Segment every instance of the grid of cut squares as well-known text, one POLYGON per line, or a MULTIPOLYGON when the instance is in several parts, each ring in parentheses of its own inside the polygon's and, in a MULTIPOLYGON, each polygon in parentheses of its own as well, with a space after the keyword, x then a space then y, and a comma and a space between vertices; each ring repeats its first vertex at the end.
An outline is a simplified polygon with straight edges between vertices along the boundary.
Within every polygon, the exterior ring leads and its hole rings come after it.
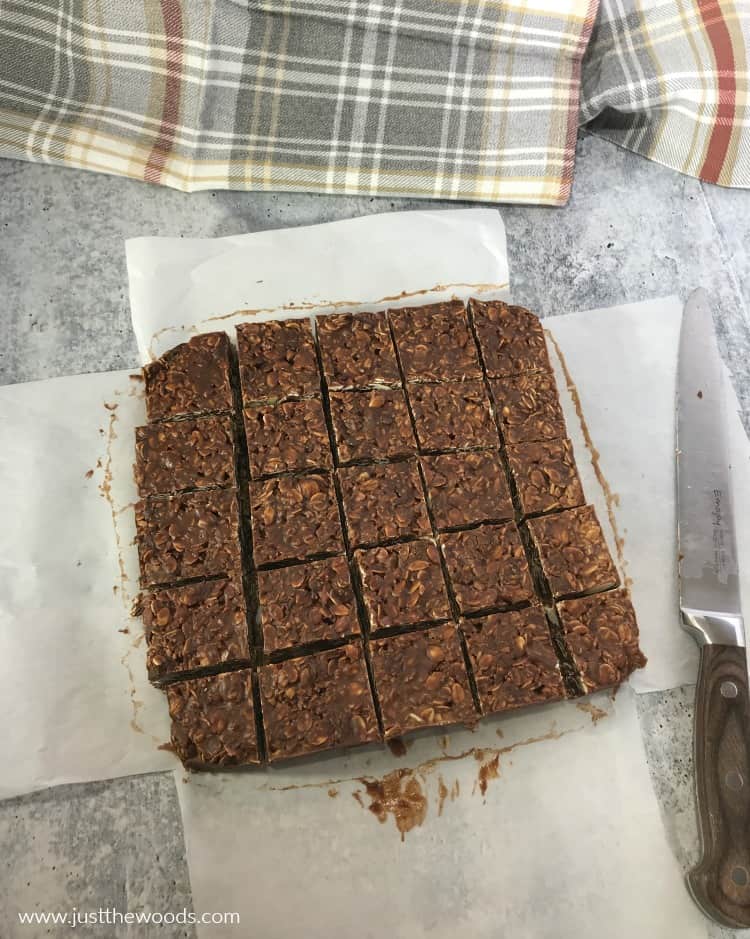
MULTIPOLYGON (((176 570, 160 581, 152 571, 144 582, 163 584, 193 576, 204 582, 173 585, 152 593, 149 635, 161 637, 149 662, 158 678, 159 649, 168 662, 160 674, 184 679, 169 687, 179 753, 195 765, 262 760, 262 739, 270 761, 390 737, 426 726, 471 721, 484 714, 563 697, 566 692, 548 622, 559 622, 556 611, 541 608, 534 585, 541 578, 562 601, 556 644, 566 636, 582 689, 589 690, 622 680, 643 662, 627 595, 600 594, 612 604, 575 607, 576 598, 617 585, 616 572, 592 507, 585 505, 539 321, 521 307, 457 302, 383 312, 319 317, 314 331, 307 320, 243 324, 238 330, 240 420, 247 451, 231 455, 241 474, 224 472, 226 453, 214 457, 219 483, 245 485, 253 549, 249 561, 259 605, 259 631, 250 649, 244 598, 236 594, 240 567, 237 511, 229 511, 227 529, 234 532, 238 557, 211 565, 211 550, 195 553, 189 542, 176 570), (199 649, 201 605, 227 593, 226 583, 235 586, 215 623, 214 643, 199 649), (187 588, 196 587, 195 609, 177 630, 168 621, 187 588), (223 681, 225 662, 236 668, 249 658, 260 667, 257 692, 252 693, 255 669, 245 669, 251 681, 223 681), (231 720, 233 712, 253 715, 245 740, 231 720), (612 608, 623 625, 612 633, 602 612, 612 608), (182 642, 185 673, 179 673, 182 642), (206 700, 196 711, 198 691, 206 700)), ((179 550, 183 531, 164 514, 161 535, 179 550)), ((144 499, 146 519, 155 513, 149 502, 195 498, 199 491, 144 499)), ((202 496, 236 503, 237 491, 211 489, 202 496)), ((162 386, 158 403, 148 413, 171 412, 162 386)), ((201 380, 175 382, 199 398, 201 380)), ((161 544, 152 532, 145 553, 160 554, 161 544)), ((189 473, 176 474, 187 491, 212 482, 190 484, 189 473)), ((212 365, 208 395, 225 366, 212 365)))

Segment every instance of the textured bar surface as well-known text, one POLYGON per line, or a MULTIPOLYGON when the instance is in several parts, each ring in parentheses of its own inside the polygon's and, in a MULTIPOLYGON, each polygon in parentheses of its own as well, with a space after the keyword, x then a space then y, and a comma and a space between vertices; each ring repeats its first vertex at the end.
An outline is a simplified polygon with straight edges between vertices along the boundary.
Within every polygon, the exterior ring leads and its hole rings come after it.
POLYGON ((566 436, 566 428, 553 373, 549 370, 545 372, 526 373, 515 377, 490 380, 496 411, 507 444, 553 439, 566 436))
POLYGON ((259 405, 245 409, 244 417, 250 473, 253 478, 279 473, 315 469, 329 469, 332 465, 328 434, 321 402, 317 398, 273 404, 259 405))
POLYGON ((421 451, 438 451, 462 449, 496 447, 499 442, 483 383, 479 381, 440 384, 414 384, 409 387, 409 398, 421 451))
POLYGON ((353 546, 370 545, 398 538, 414 537, 431 534, 431 529, 419 473, 415 462, 410 460, 405 462, 344 467, 338 471, 346 520, 351 542, 353 546))
POLYGON ((147 364, 143 369, 145 384, 147 418, 151 421, 217 411, 232 410, 234 403, 230 380, 230 347, 227 335, 221 331, 196 336, 170 350, 155 362, 147 364))
POLYGON ((434 521, 438 529, 457 528, 483 522, 510 519, 515 513, 498 451, 469 451, 421 457, 421 461, 434 521))
POLYGON ((334 314, 318 317, 316 321, 318 338, 325 377, 330 390, 342 390, 356 388, 364 388, 377 384, 400 384, 400 374, 385 313, 360 313, 356 314, 334 314))
POLYGON ((339 462, 343 463, 389 459, 411 455, 417 450, 403 391, 399 389, 384 389, 362 392, 331 392, 330 404, 339 462))
POLYGON ((241 390, 245 404, 261 401, 315 395, 320 394, 320 383, 316 355, 310 321, 292 320, 242 323, 236 328, 241 390))
POLYGON ((585 498, 576 465, 571 443, 567 438, 517 444, 509 448, 506 452, 524 515, 539 514, 584 505, 585 498))
POLYGON ((458 300, 440 303, 389 310, 388 316, 391 322, 406 381, 457 381, 481 378, 481 371, 463 303, 458 300))
POLYGON ((471 298, 469 306, 487 374, 491 377, 501 377, 539 370, 549 369, 549 360, 541 321, 531 312, 523 307, 510 305, 498 300, 484 302, 471 298))

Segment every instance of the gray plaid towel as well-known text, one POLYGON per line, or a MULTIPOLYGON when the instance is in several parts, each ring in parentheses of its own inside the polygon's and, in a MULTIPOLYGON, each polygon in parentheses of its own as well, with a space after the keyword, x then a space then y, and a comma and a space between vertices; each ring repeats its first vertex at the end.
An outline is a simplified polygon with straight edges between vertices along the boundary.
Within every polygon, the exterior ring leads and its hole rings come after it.
POLYGON ((560 204, 570 196, 579 111, 603 134, 685 171, 728 184, 749 185, 747 138, 742 138, 747 102, 747 51, 742 39, 750 14, 712 0, 658 3, 611 0, 604 5, 581 85, 581 64, 596 17, 597 0, 167 0, 0 0, 0 155, 120 174, 189 191, 220 188, 289 190, 560 204))

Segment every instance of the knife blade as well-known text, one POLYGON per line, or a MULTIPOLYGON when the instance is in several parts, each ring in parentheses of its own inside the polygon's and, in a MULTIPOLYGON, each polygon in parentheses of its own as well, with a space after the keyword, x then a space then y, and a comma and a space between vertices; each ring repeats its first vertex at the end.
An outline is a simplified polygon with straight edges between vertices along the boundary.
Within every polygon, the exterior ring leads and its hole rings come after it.
POLYGON ((709 918, 733 928, 750 927, 750 697, 731 493, 730 467, 723 370, 714 329, 711 302, 705 291, 698 289, 688 299, 684 313, 679 346, 677 402, 677 505, 681 624, 701 646, 696 692, 694 730, 694 767, 701 856, 686 878, 694 899, 709 918))

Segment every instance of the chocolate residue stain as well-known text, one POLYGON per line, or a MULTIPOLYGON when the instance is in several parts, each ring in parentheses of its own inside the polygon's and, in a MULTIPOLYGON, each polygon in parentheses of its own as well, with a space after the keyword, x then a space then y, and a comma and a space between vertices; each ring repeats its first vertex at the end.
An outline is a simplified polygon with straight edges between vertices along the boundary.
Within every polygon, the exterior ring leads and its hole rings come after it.
MULTIPOLYGON (((478 775, 478 785, 483 797, 486 795, 489 781, 499 778, 500 774, 499 769, 499 752, 496 752, 494 756, 487 761, 480 764, 478 775)), ((484 757, 484 752, 480 750, 475 755, 476 759, 481 761, 484 757)))
POLYGON ((157 746, 157 750, 168 751, 166 752, 177 753, 174 746, 170 741, 161 744, 157 746))
POLYGON ((386 822, 388 815, 392 816, 403 841, 407 832, 423 824, 427 814, 427 800, 422 784, 411 771, 400 769, 387 774, 380 780, 362 780, 367 794, 371 801, 368 808, 378 819, 381 824, 386 822))
POLYGON ((604 491, 608 517, 615 539, 616 552, 620 568, 623 574, 623 584, 627 589, 631 586, 632 580, 627 573, 628 567, 624 552, 624 539, 619 531, 614 509, 620 505, 620 499, 619 494, 613 492, 601 468, 599 459, 600 455, 593 442, 583 412, 580 396, 560 347, 555 338, 546 328, 545 333, 553 344, 565 377, 567 387, 572 399, 597 480, 604 491))
POLYGON ((443 780, 442 776, 438 776, 438 799, 439 797, 437 813, 438 817, 442 815, 444 804, 449 795, 449 791, 443 780))
POLYGON ((404 740, 401 738, 396 737, 387 741, 387 745, 390 751, 395 757, 400 758, 406 755, 407 750, 407 746, 404 740))
POLYGON ((129 627, 125 627, 120 629, 119 628, 118 632, 124 634, 129 634, 130 632, 129 627))
POLYGON ((127 377, 133 381, 140 382, 144 382, 144 375, 141 373, 132 373, 127 377))
POLYGON ((111 405, 105 402, 103 406, 110 411, 106 442, 106 453, 104 465, 99 459, 98 464, 104 471, 103 481, 99 484, 99 491, 109 504, 113 523, 123 599, 126 604, 128 597, 127 584, 129 579, 126 571, 122 549, 122 542, 120 533, 118 528, 117 517, 120 511, 116 508, 112 492, 112 445, 117 436, 115 425, 118 419, 116 412, 117 405, 111 405))
POLYGON ((93 469, 89 469, 84 475, 85 479, 90 479, 92 478, 94 474, 94 470, 93 469))
POLYGON ((104 402, 104 407, 108 410, 112 412, 116 410, 119 406, 117 403, 112 403, 104 402))
POLYGON ((357 801, 362 808, 364 808, 364 804, 359 790, 355 790, 352 794, 353 798, 357 801))
POLYGON ((502 729, 497 727, 495 732, 497 737, 501 739, 505 738, 504 737, 504 733, 502 729))
POLYGON ((336 798, 339 794, 339 790, 335 788, 329 788, 328 791, 328 796, 331 798, 336 798))
POLYGON ((597 706, 589 701, 580 701, 576 703, 576 707, 580 710, 590 715, 592 723, 596 724, 600 720, 609 716, 610 712, 597 706))

